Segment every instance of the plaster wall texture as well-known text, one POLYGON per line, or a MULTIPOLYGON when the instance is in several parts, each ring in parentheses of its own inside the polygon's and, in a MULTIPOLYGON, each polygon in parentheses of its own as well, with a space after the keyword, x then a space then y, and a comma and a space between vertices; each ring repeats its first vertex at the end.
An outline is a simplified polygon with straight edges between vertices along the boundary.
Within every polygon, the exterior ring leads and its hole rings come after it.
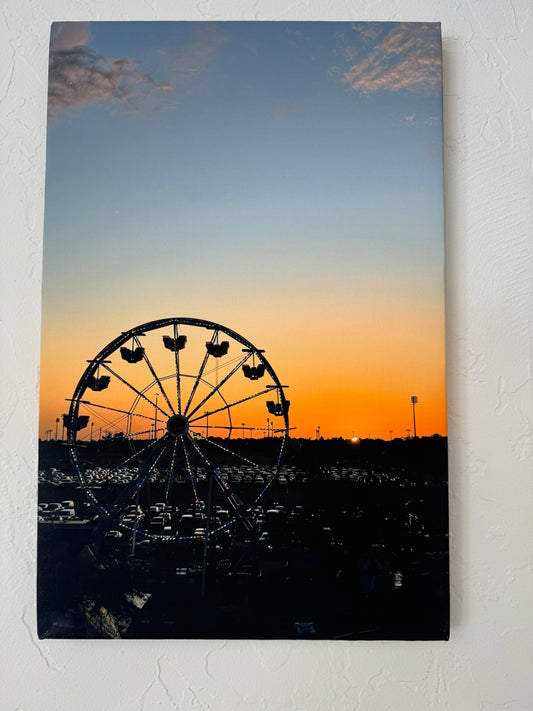
POLYGON ((9 711, 205 709, 213 710, 400 710, 515 711, 533 709, 533 408, 531 363, 532 293, 533 4, 528 0, 383 0, 379 3, 350 0, 269 1, 203 0, 176 3, 169 0, 4 0, 0 8, 1 277, 0 282, 0 546, 2 563, 0 611, 0 705, 9 711), (47 47, 50 21, 67 20, 259 19, 400 20, 442 22, 444 61, 448 391, 449 403, 452 587, 452 629, 450 642, 403 642, 39 641, 36 636, 35 599, 36 475, 41 266, 44 190, 47 47))

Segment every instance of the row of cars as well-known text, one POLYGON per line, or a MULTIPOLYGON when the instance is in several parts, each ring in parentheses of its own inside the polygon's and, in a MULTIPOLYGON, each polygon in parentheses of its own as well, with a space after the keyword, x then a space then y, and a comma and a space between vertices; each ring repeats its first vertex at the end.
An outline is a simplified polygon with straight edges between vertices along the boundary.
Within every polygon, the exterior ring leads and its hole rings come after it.
MULTIPOLYGON (((276 467, 253 467, 249 465, 236 466, 224 464, 217 468, 218 476, 224 481, 234 484, 263 486, 272 481, 276 476, 276 467)), ((347 480, 359 483, 389 483, 400 482, 400 476, 365 470, 356 468, 331 466, 322 468, 321 477, 325 480, 329 479, 334 481, 347 480)), ((108 484, 120 485, 129 483, 137 476, 139 471, 138 467, 121 467, 111 470, 105 467, 95 466, 84 471, 84 479, 86 484, 91 487, 100 486, 108 484)), ((79 485, 77 477, 52 467, 48 471, 39 470, 39 483, 43 483, 55 485, 70 484, 79 485)), ((285 485, 296 483, 306 483, 309 478, 308 473, 302 469, 296 467, 283 465, 277 476, 278 484, 285 485)), ((193 468, 193 475, 196 482, 203 482, 207 480, 206 472, 201 468, 193 468)), ((168 476, 167 472, 154 467, 150 480, 164 480, 168 476)), ((178 484, 185 484, 189 478, 181 477, 176 480, 178 484)))
POLYGON ((65 500, 60 502, 38 503, 38 522, 42 523, 49 522, 62 522, 76 520, 84 520, 90 517, 91 513, 91 506, 88 502, 84 502, 76 507, 72 500, 65 500))
MULTIPOLYGON (((206 505, 204 501, 199 501, 181 510, 177 508, 173 512, 170 506, 162 502, 154 504, 145 511, 141 511, 134 505, 129 506, 119 521, 132 530, 140 530, 155 534, 169 536, 204 538, 207 530, 207 516, 206 505)), ((253 519, 262 540, 267 540, 270 530, 276 530, 283 521, 303 515, 303 506, 296 506, 287 511, 285 506, 275 502, 269 507, 257 506, 249 513, 249 517, 253 519)), ((209 525, 210 532, 231 535, 230 524, 234 517, 233 513, 228 509, 216 504, 212 510, 209 525)), ((108 535, 113 538, 123 537, 121 531, 114 529, 108 535)))
MULTIPOLYGON (((199 501, 182 511, 175 507, 173 511, 171 506, 164 502, 157 502, 150 506, 144 511, 132 504, 128 506, 119 522, 132 529, 141 529, 155 534, 171 536, 175 534, 172 529, 177 528, 180 536, 187 536, 204 537, 207 523, 207 515, 205 502, 199 501)), ((224 526, 230 519, 230 512, 217 504, 212 511, 210 529, 224 526)))
POLYGON ((39 470, 38 475, 38 480, 39 484, 47 484, 55 486, 59 486, 67 484, 77 484, 78 482, 77 477, 66 473, 54 467, 50 467, 49 469, 43 470, 39 470))

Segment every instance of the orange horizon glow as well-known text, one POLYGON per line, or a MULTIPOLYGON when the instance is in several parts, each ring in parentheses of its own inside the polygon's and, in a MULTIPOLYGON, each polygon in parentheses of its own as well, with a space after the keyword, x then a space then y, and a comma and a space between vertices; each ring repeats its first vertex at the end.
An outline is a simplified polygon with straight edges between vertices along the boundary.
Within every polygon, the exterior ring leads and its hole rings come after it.
MULTIPOLYGON (((373 312, 368 305, 353 322, 353 328, 346 328, 348 313, 336 313, 319 328, 296 309, 272 331, 264 328, 265 337, 258 338, 258 322, 243 312, 235 324, 221 316, 217 321, 237 331, 262 349, 283 384, 288 386, 285 395, 291 402, 289 418, 291 437, 315 439, 317 428, 325 439, 336 437, 351 439, 354 432, 359 438, 385 439, 407 437, 413 430, 411 395, 417 395, 420 401, 416 406, 416 427, 418 436, 443 435, 447 434, 444 349, 444 331, 440 328, 440 337, 436 337, 434 312, 430 309, 414 309, 408 301, 403 306, 406 316, 401 323, 395 322, 395 313, 388 313, 388 304, 380 305, 376 299, 373 312), (298 326, 297 330, 289 326, 291 318, 298 326)), ((44 440, 49 429, 55 437, 55 419, 68 411, 70 397, 90 358, 121 332, 155 317, 141 312, 136 324, 118 314, 106 321, 95 319, 73 336, 63 329, 63 321, 56 316, 48 323, 42 345, 40 436, 44 440)), ((128 408, 131 400, 130 393, 117 393, 116 407, 128 408)), ((268 414, 265 408, 263 422, 256 425, 265 427, 268 414)), ((168 315, 169 309, 161 309, 161 314, 168 315)), ((232 436, 239 436, 239 426, 232 436)))

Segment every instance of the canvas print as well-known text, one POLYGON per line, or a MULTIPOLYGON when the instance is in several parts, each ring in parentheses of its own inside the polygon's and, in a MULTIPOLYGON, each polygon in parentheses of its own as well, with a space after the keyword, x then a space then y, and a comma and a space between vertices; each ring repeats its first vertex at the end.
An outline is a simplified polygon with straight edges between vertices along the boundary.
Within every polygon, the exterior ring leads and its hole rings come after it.
POLYGON ((52 25, 50 48, 40 401, 38 515, 38 632, 41 638, 447 639, 449 629, 446 402, 445 391, 441 45, 439 24, 354 22, 59 22, 52 25))

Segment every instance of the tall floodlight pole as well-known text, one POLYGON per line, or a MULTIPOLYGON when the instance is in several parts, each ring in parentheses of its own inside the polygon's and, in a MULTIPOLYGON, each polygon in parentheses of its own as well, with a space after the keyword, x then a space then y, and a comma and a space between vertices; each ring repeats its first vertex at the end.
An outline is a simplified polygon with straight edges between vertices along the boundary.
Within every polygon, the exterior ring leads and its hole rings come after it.
POLYGON ((55 423, 56 423, 55 432, 55 439, 57 442, 58 436, 58 426, 60 419, 61 418, 56 418, 55 423))
POLYGON ((94 422, 91 422, 91 430, 90 437, 91 443, 93 440, 93 432, 94 422))
POLYGON ((418 397, 416 396, 411 396, 411 400, 413 412, 413 428, 414 438, 417 438, 416 429, 415 405, 418 403, 418 397))

